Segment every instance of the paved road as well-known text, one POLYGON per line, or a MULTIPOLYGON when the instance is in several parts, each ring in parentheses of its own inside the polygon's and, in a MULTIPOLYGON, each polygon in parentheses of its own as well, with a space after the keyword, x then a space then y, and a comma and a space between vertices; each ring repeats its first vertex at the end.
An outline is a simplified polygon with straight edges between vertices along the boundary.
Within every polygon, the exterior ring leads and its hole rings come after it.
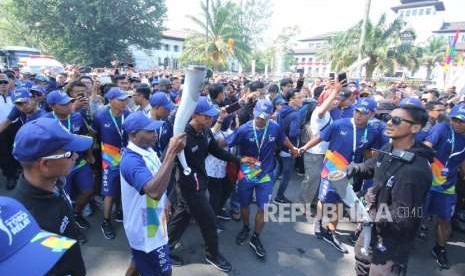
MULTIPOLYGON (((288 276, 313 275, 354 275, 354 263, 353 248, 349 245, 350 254, 343 255, 321 240, 315 238, 312 233, 312 223, 301 217, 294 223, 271 223, 267 224, 261 238, 268 253, 266 260, 258 260, 248 246, 237 246, 234 241, 236 233, 240 231, 241 223, 233 221, 226 223, 226 231, 220 234, 220 247, 223 254, 233 265, 233 270, 229 275, 284 275, 288 276)), ((82 247, 88 275, 123 275, 129 262, 129 249, 122 224, 114 222, 118 237, 114 240, 105 240, 101 234, 99 226, 102 214, 95 214, 90 220, 92 227, 86 232, 89 242, 82 247)), ((434 242, 431 233, 428 242, 417 241, 415 251, 409 263, 409 275, 440 275, 461 276, 465 275, 465 235, 456 233, 448 248, 452 268, 447 271, 439 271, 429 252, 434 242)), ((191 224, 184 235, 179 253, 184 259, 187 264, 179 268, 174 268, 174 275, 187 276, 227 275, 218 271, 205 263, 203 259, 203 242, 198 228, 195 224, 191 224)), ((290 199, 297 198, 298 188, 301 178, 296 178, 290 183, 288 194, 290 199)), ((343 240, 347 240, 349 232, 353 227, 352 223, 341 225, 343 240)), ((0 181, 0 194, 7 194, 4 188, 3 181, 0 181)))

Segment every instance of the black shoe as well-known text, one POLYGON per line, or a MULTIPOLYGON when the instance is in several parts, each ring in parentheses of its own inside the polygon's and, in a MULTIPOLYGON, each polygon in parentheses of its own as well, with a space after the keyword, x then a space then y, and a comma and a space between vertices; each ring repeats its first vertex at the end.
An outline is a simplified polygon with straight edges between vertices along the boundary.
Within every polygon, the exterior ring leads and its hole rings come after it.
POLYGON ((9 190, 13 190, 15 188, 17 180, 16 182, 16 179, 12 178, 8 178, 7 180, 6 189, 9 190))
POLYGON ((216 221, 217 233, 221 233, 221 232, 225 231, 225 229, 224 222, 222 220, 218 219, 216 221))
POLYGON ((114 239, 115 237, 115 233, 112 225, 110 221, 106 220, 104 220, 101 226, 101 229, 103 234, 106 239, 114 239))
POLYGON ((345 247, 338 239, 336 236, 336 234, 331 231, 327 229, 322 229, 322 235, 323 239, 334 247, 339 251, 342 253, 347 254, 348 252, 348 251, 345 247))
POLYGON ((219 270, 224 272, 228 272, 232 270, 232 265, 220 254, 215 258, 208 254, 205 255, 205 260, 219 270))
POLYGON ((120 210, 119 209, 116 213, 115 220, 117 222, 123 222, 123 212, 120 210))
POLYGON ((251 238, 249 242, 249 244, 251 247, 255 252, 258 257, 263 258, 266 256, 266 252, 258 236, 254 234, 251 238))
POLYGON ((357 241, 360 234, 360 232, 358 231, 354 231, 354 232, 350 234, 350 243, 353 245, 355 245, 357 241))
POLYGON ((291 201, 284 196, 280 198, 276 197, 274 200, 274 203, 279 204, 292 204, 292 201, 291 201))
POLYGON ((447 253, 444 247, 440 247, 436 246, 434 248, 433 246, 432 253, 433 257, 437 260, 437 263, 441 269, 445 269, 446 270, 450 268, 449 263, 447 256, 447 253))
POLYGON ((249 237, 250 230, 248 226, 244 226, 241 231, 237 234, 236 239, 236 243, 239 245, 243 245, 244 243, 249 237))
POLYGON ((177 267, 182 266, 184 263, 183 259, 181 257, 170 253, 169 258, 170 256, 171 264, 172 266, 177 267))
POLYGON ((80 232, 78 236, 78 240, 77 238, 79 245, 85 245, 83 244, 87 243, 88 239, 87 238, 84 234, 80 232))
POLYGON ((231 220, 231 217, 223 208, 216 217, 219 219, 225 220, 227 221, 231 220))
POLYGON ((90 226, 89 222, 85 219, 82 215, 75 213, 74 216, 75 221, 77 226, 82 229, 88 229, 90 226))

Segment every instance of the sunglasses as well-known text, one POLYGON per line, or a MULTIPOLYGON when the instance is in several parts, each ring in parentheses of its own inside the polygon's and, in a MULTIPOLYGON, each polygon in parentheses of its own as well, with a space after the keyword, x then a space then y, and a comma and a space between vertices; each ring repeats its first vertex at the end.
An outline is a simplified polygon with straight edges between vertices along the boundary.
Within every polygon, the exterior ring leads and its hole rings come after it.
POLYGON ((4 85, 8 84, 8 81, 0 81, 0 85, 4 85))
POLYGON ((66 152, 61 154, 51 155, 50 156, 42 157, 42 159, 47 160, 55 160, 62 159, 64 158, 69 159, 73 156, 73 152, 72 151, 68 151, 66 152))
POLYGON ((422 98, 421 101, 425 103, 428 102, 428 99, 422 98))
POLYGON ((396 116, 392 116, 388 114, 385 117, 384 115, 385 122, 387 122, 391 121, 394 126, 398 126, 401 125, 402 122, 405 122, 414 125, 419 123, 413 121, 396 116))

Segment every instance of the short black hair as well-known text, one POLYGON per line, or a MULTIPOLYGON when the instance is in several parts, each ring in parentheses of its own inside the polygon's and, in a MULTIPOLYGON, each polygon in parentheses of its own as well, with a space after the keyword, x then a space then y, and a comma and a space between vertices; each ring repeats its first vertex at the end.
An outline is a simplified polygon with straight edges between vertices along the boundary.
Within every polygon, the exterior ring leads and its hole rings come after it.
POLYGON ((83 76, 82 76, 77 80, 82 81, 82 79, 89 79, 93 85, 94 81, 92 78, 92 77, 85 75, 83 76))
POLYGON ((426 103, 425 106, 426 110, 429 111, 433 110, 435 106, 439 105, 443 105, 445 104, 441 102, 436 100, 437 101, 431 101, 426 103))
POLYGON ((293 83, 292 79, 288 78, 285 78, 281 80, 280 83, 280 87, 281 87, 285 86, 289 84, 293 84, 293 83))
POLYGON ((317 86, 314 90, 313 95, 314 99, 318 99, 323 92, 325 88, 325 86, 317 86))
POLYGON ((218 83, 210 85, 208 89, 210 98, 213 100, 217 98, 219 94, 224 92, 224 85, 222 84, 216 84, 218 83))
POLYGON ((135 92, 141 94, 146 100, 150 100, 149 99, 152 91, 148 84, 141 84, 139 85, 138 85, 135 92))
POLYGON ((400 108, 408 112, 413 121, 419 124, 423 127, 425 126, 429 118, 427 111, 423 108, 418 106, 412 105, 404 105, 400 107, 400 108))
POLYGON ((69 96, 71 96, 71 93, 74 87, 82 87, 87 88, 87 86, 79 80, 75 80, 77 81, 74 81, 68 84, 66 88, 66 91, 69 96))
POLYGON ((278 93, 279 91, 279 86, 276 84, 271 84, 268 88, 268 92, 271 93, 278 93))
POLYGON ((251 92, 254 92, 258 90, 259 89, 263 89, 264 87, 264 83, 260 81, 254 81, 250 83, 249 88, 251 92))
POLYGON ((287 102, 288 102, 297 95, 300 91, 299 89, 293 89, 293 90, 288 92, 284 97, 287 102))

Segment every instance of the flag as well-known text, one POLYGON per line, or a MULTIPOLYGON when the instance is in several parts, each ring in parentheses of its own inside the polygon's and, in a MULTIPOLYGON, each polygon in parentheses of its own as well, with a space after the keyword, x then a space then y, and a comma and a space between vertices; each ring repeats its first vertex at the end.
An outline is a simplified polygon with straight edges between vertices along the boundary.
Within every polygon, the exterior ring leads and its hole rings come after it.
POLYGON ((446 51, 444 59, 444 71, 446 71, 448 70, 452 60, 453 60, 456 53, 456 44, 458 40, 459 34, 459 30, 457 30, 454 37, 450 40, 447 48, 446 51))

